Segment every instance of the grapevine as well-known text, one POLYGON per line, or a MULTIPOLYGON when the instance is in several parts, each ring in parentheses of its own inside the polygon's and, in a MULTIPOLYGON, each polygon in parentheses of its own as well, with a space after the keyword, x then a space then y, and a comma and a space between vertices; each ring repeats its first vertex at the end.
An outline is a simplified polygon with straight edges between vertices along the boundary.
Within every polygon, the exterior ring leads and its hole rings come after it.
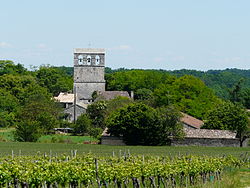
POLYGON ((167 187, 186 186, 193 185, 197 183, 205 183, 208 181, 215 181, 220 179, 221 174, 225 168, 236 168, 245 165, 249 165, 249 160, 241 160, 232 156, 224 157, 192 156, 193 155, 179 156, 172 158, 168 157, 138 156, 116 157, 99 157, 89 154, 78 156, 59 156, 55 157, 41 156, 27 156, 5 157, 0 158, 0 187, 42 187, 46 188, 53 187, 136 187, 167 187))

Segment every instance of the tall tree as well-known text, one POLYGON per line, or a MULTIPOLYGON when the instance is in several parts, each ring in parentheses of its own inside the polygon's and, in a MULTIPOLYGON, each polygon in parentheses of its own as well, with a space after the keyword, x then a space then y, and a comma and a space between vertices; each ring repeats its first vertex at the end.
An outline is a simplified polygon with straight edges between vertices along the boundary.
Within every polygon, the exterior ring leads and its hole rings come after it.
POLYGON ((16 139, 19 140, 25 139, 21 133, 25 134, 28 132, 34 132, 35 136, 31 135, 30 135, 33 140, 31 141, 37 141, 34 139, 37 139, 39 134, 48 134, 51 130, 53 128, 59 125, 59 118, 61 110, 61 109, 58 104, 46 96, 44 96, 41 94, 37 94, 31 96, 26 100, 24 105, 18 114, 18 118, 19 122, 17 123, 16 130, 16 139))
POLYGON ((59 94, 59 92, 67 92, 72 90, 73 86, 73 78, 67 74, 65 73, 63 69, 59 69, 54 67, 46 66, 41 66, 37 72, 36 70, 36 77, 40 86, 47 88, 49 92, 53 94, 54 96, 59 94))
POLYGON ((216 108, 208 112, 207 119, 205 122, 204 126, 201 128, 212 129, 231 130, 237 132, 237 136, 240 140, 240 145, 241 147, 245 139, 249 137, 249 118, 245 109, 241 106, 237 104, 234 104, 230 102, 224 102, 220 104, 216 107, 216 108))
POLYGON ((240 97, 242 89, 242 84, 244 81, 244 79, 240 79, 233 87, 231 91, 230 89, 230 101, 234 103, 242 103, 242 101, 240 97))
POLYGON ((176 136, 180 136, 182 132, 182 129, 179 123, 180 114, 173 109, 167 108, 156 110, 153 108, 142 103, 132 103, 122 108, 121 108, 109 116, 106 122, 108 128, 111 135, 119 136, 123 136, 123 140, 124 140, 126 144, 133 145, 164 145, 168 143, 170 135, 176 136))

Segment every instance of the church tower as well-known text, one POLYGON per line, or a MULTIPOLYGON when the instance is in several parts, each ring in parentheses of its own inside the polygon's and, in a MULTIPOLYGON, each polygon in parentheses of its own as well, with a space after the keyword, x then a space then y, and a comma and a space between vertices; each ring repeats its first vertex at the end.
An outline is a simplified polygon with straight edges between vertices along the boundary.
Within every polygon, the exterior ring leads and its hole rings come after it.
POLYGON ((105 91, 105 82, 104 78, 105 64, 105 51, 104 49, 92 48, 78 48, 74 49, 74 92, 76 103, 83 103, 88 104, 93 102, 92 95, 94 91, 101 91, 99 92, 105 91))

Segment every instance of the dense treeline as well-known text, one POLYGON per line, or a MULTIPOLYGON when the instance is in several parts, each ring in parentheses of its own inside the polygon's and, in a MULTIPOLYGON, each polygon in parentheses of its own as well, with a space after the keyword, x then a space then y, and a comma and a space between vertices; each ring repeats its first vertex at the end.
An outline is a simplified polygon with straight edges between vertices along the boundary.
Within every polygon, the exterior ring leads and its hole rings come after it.
MULTIPOLYGON (((200 71, 194 70, 188 70, 186 69, 170 71, 164 70, 133 70, 122 68, 116 69, 112 69, 106 66, 105 70, 107 83, 107 89, 112 89, 121 90, 121 88, 125 90, 132 89, 140 87, 144 89, 146 84, 149 89, 154 89, 156 85, 152 84, 152 82, 156 83, 160 83, 160 81, 164 80, 164 77, 168 77, 170 75, 180 77, 187 75, 195 76, 203 81, 207 87, 211 88, 214 92, 216 96, 225 100, 230 100, 231 96, 230 92, 232 92, 235 88, 240 83, 239 99, 246 108, 250 108, 250 70, 233 69, 217 70, 200 71), (116 78, 116 76, 120 78, 123 76, 125 78, 119 81, 126 81, 127 72, 133 72, 133 80, 125 82, 125 84, 120 85, 121 83, 116 82, 117 86, 113 86, 115 85, 109 82, 116 78), (146 81, 141 85, 137 81, 136 77, 140 75, 140 73, 134 73, 140 71, 145 73, 149 72, 153 72, 149 78, 146 78, 146 81), (134 85, 131 83, 135 81, 134 85), (161 79, 158 78, 161 77, 161 79)), ((69 75, 73 75, 73 67, 57 67, 63 70, 69 75)), ((141 80, 148 76, 141 77, 141 80)))
MULTIPOLYGON (((16 140, 23 141, 36 141, 41 134, 48 134, 52 128, 60 126, 71 126, 75 128, 75 134, 87 134, 95 136, 99 135, 105 127, 109 127, 112 134, 116 135, 123 134, 127 131, 134 134, 145 128, 144 125, 148 120, 148 130, 161 128, 162 132, 166 132, 168 136, 178 132, 178 118, 180 118, 177 111, 185 112, 197 118, 205 120, 210 117, 214 117, 218 114, 212 115, 208 114, 215 110, 220 105, 233 106, 230 104, 225 104, 224 100, 229 100, 236 105, 241 105, 250 108, 250 75, 248 71, 243 71, 235 69, 230 69, 222 71, 209 71, 205 72, 190 70, 169 71, 159 70, 128 70, 123 68, 115 70, 109 68, 105 68, 106 90, 134 91, 134 95, 135 101, 119 98, 112 101, 100 101, 88 106, 87 113, 80 117, 78 121, 74 124, 70 124, 62 120, 66 117, 61 106, 53 100, 53 96, 57 96, 61 92, 72 92, 73 82, 73 71, 72 67, 62 67, 42 66, 37 69, 30 71, 20 64, 15 64, 11 61, 0 61, 0 127, 16 127, 16 140), (130 126, 131 130, 127 130, 123 126, 129 122, 124 119, 124 124, 119 124, 121 131, 117 131, 118 124, 124 116, 124 111, 127 117, 131 119, 130 126), (152 124, 159 127, 153 129, 152 124), (139 118, 144 114, 143 118, 139 118)), ((160 135, 156 132, 153 136, 154 131, 149 131, 153 134, 146 139, 146 136, 142 138, 140 144, 150 144, 144 140, 154 140, 160 135)), ((241 137, 245 135, 246 125, 234 127, 229 129, 239 131, 241 137)), ((223 118, 227 119, 227 113, 218 111, 219 115, 224 114, 223 118)), ((168 140, 164 137, 165 141, 159 143, 164 144, 168 140)), ((153 141, 149 143, 153 145, 157 144, 153 141)), ((243 113, 244 118, 248 117, 243 113)))
POLYGON ((34 71, 29 71, 20 64, 15 64, 11 61, 0 61, 0 127, 11 127, 16 126, 17 130, 15 135, 17 140, 22 141, 34 141, 38 139, 40 134, 46 134, 54 127, 60 125, 61 113, 62 109, 60 107, 52 98, 61 91, 67 91, 72 90, 73 80, 72 82, 72 77, 67 74, 62 70, 52 67, 46 66, 42 66, 38 69, 34 71))
POLYGON ((207 111, 213 108, 215 104, 219 102, 220 98, 216 97, 212 90, 207 87, 201 80, 193 76, 186 75, 181 77, 177 77, 164 72, 155 71, 151 70, 130 70, 132 71, 117 72, 110 74, 106 74, 107 86, 107 90, 116 90, 135 91, 135 99, 140 99, 149 98, 155 107, 165 106, 171 104, 177 107, 181 111, 185 112, 194 116, 198 118, 202 119, 207 111))

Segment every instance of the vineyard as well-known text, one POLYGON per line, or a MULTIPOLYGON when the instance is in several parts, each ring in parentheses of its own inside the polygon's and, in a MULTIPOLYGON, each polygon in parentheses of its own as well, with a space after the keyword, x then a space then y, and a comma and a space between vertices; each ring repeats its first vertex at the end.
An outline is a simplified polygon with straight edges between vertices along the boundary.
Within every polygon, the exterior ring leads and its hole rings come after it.
POLYGON ((137 187, 185 187, 208 182, 219 181, 225 169, 234 168, 239 168, 243 166, 250 167, 249 159, 246 155, 241 159, 230 156, 226 157, 212 157, 204 156, 182 155, 173 157, 141 156, 131 156, 129 153, 121 156, 103 157, 97 157, 91 154, 87 154, 78 156, 74 153, 70 156, 65 155, 59 156, 46 155, 26 156, 12 156, 0 158, 0 187, 40 187, 44 188, 61 187, 69 187, 73 188, 80 187, 137 187))

